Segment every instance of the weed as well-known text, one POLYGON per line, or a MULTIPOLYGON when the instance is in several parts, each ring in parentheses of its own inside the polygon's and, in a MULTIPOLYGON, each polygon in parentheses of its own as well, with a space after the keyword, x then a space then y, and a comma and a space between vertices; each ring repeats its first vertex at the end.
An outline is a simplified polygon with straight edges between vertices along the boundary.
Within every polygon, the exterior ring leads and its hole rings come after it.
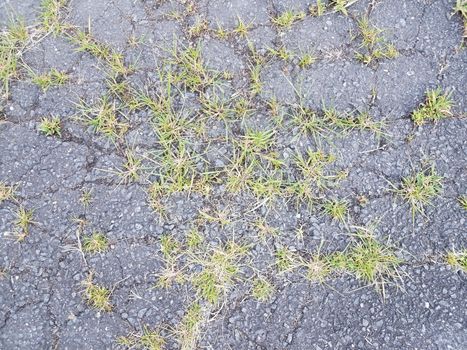
POLYGON ((0 93, 5 94, 7 97, 9 93, 9 84, 11 79, 18 77, 21 57, 21 53, 25 46, 29 38, 28 31, 23 20, 11 23, 6 31, 0 31, 0 81, 2 85, 0 89, 0 93))
POLYGON ((467 36, 467 1, 465 0, 456 0, 456 3, 454 7, 454 13, 458 12, 462 18, 464 26, 464 28, 463 37, 466 38, 467 36))
POLYGON ((313 282, 324 283, 326 279, 332 272, 332 268, 328 258, 320 255, 319 251, 314 255, 313 255, 309 261, 304 264, 307 269, 307 276, 306 274, 307 279, 313 282))
POLYGON ((140 174, 142 167, 142 160, 136 156, 134 151, 128 149, 125 152, 125 161, 123 164, 123 168, 117 172, 120 177, 124 183, 130 183, 136 181, 140 178, 140 174))
POLYGON ((200 336, 203 319, 203 314, 201 306, 199 303, 193 303, 188 309, 183 317, 181 321, 177 326, 174 332, 175 334, 181 350, 190 350, 195 349, 200 336))
POLYGON ((184 277, 182 273, 178 268, 178 260, 181 254, 181 243, 173 237, 169 235, 163 235, 161 238, 160 248, 162 253, 165 266, 164 270, 159 276, 157 286, 165 288, 169 288, 173 282, 181 283, 184 281, 184 277))
POLYGON ((250 78, 250 91, 253 96, 258 95, 256 94, 262 93, 261 92, 263 88, 263 83, 261 80, 261 72, 262 66, 259 64, 255 64, 257 65, 250 66, 249 72, 250 78))
POLYGON ((396 58, 399 54, 394 44, 386 42, 384 38, 381 34, 384 31, 369 23, 368 17, 364 16, 357 21, 359 32, 362 42, 362 46, 365 50, 365 52, 356 52, 354 57, 365 64, 370 64, 373 60, 377 60, 385 58, 390 59, 396 58))
POLYGON ((392 248, 382 244, 377 241, 373 233, 369 229, 363 228, 358 231, 356 235, 357 242, 351 246, 346 256, 346 268, 351 272, 355 274, 357 278, 362 280, 366 283, 372 285, 384 295, 385 285, 389 280, 394 280, 401 279, 399 271, 399 265, 403 262, 394 253, 392 248))
POLYGON ((318 16, 318 17, 323 15, 326 9, 326 5, 323 0, 316 0, 316 4, 311 4, 308 9, 311 16, 318 16))
POLYGON ((0 204, 5 201, 14 199, 14 193, 16 189, 16 186, 10 186, 5 183, 1 181, 0 182, 0 204))
POLYGON ((258 230, 258 234, 260 238, 264 241, 268 238, 277 236, 279 234, 279 230, 278 229, 267 224, 266 220, 264 218, 260 218, 253 223, 253 226, 258 230))
POLYGON ((237 25, 233 31, 233 33, 243 38, 247 37, 248 33, 251 28, 251 24, 245 24, 241 18, 239 17, 237 17, 237 25))
POLYGON ((194 229, 192 229, 187 233, 186 240, 188 248, 193 249, 199 248, 202 243, 203 243, 204 239, 203 237, 195 227, 194 229))
POLYGON ((315 184, 319 189, 327 187, 327 183, 331 180, 337 179, 335 175, 327 175, 325 170, 327 166, 334 162, 335 158, 332 154, 327 154, 320 150, 315 151, 308 149, 305 157, 299 154, 295 157, 295 164, 305 180, 315 184))
POLYGON ((92 201, 92 190, 83 190, 82 194, 81 195, 79 200, 86 209, 91 203, 92 201))
POLYGON ((330 3, 332 5, 335 12, 340 12, 344 14, 344 15, 348 15, 348 13, 347 8, 358 0, 331 0, 330 3))
POLYGON ((251 294, 255 299, 261 302, 265 302, 270 299, 274 292, 274 287, 266 278, 262 277, 258 277, 254 279, 251 294))
POLYGON ((306 17, 306 13, 302 11, 298 12, 294 12, 290 10, 284 12, 278 16, 274 18, 272 18, 272 22, 277 26, 280 28, 284 28, 287 29, 291 27, 294 22, 301 20, 306 17))
POLYGON ((47 136, 53 136, 57 135, 57 136, 61 137, 61 123, 60 118, 56 117, 49 118, 45 117, 41 120, 41 121, 39 125, 39 131, 43 133, 47 136))
POLYGON ((133 349, 161 350, 163 349, 166 342, 164 338, 160 334, 159 329, 151 330, 146 324, 143 328, 142 334, 131 334, 125 337, 120 337, 117 339, 117 343, 126 347, 133 349))
POLYGON ((102 134, 113 141, 123 136, 130 126, 125 122, 120 121, 117 115, 121 114, 115 102, 111 102, 107 96, 103 96, 96 106, 90 106, 83 102, 78 106, 81 111, 82 117, 86 125, 91 126, 95 132, 102 134))
POLYGON ((198 295, 207 301, 212 304, 218 303, 221 297, 225 295, 234 282, 239 277, 241 262, 248 251, 248 247, 237 244, 233 241, 229 241, 224 247, 213 249, 207 256, 194 258, 193 263, 200 265, 203 270, 192 277, 192 282, 197 291, 198 295))
POLYGON ((220 39, 227 39, 229 36, 229 32, 219 23, 217 23, 217 27, 214 31, 215 36, 216 36, 220 39))
MULTIPOLYGON (((458 199, 459 204, 463 210, 467 211, 467 195, 463 195, 464 196, 460 196, 458 199)), ((1 193, 1 183, 0 186, 0 203, 2 198, 1 193)))
POLYGON ((112 305, 110 300, 111 294, 110 290, 102 286, 97 285, 93 281, 93 274, 91 271, 85 281, 82 282, 85 287, 84 293, 84 297, 87 302, 90 306, 99 310, 99 311, 103 311, 108 312, 112 310, 112 305))
POLYGON ((288 61, 292 59, 293 59, 294 55, 292 52, 288 51, 285 47, 282 47, 278 50, 271 48, 268 49, 271 55, 280 59, 284 61, 288 61))
POLYGON ((456 252, 457 251, 452 251, 448 252, 445 258, 446 263, 451 266, 462 270, 466 273, 467 273, 467 249, 466 249, 456 252))
POLYGON ((295 253, 291 251, 286 247, 284 247, 276 250, 275 255, 276 262, 275 263, 279 272, 286 272, 291 270, 297 267, 297 257, 295 253))
POLYGON ((443 93, 441 89, 439 88, 434 90, 430 90, 426 92, 426 98, 425 102, 421 104, 419 108, 413 112, 412 116, 412 120, 418 125, 422 125, 427 121, 438 121, 452 115, 451 110, 453 103, 450 93, 443 93))
POLYGON ((400 188, 398 188, 392 185, 393 191, 403 199, 408 202, 411 208, 412 216, 414 221, 417 213, 425 215, 425 207, 431 204, 434 198, 438 197, 442 190, 442 176, 437 175, 434 167, 430 167, 429 169, 425 169, 413 175, 403 178, 400 188))
POLYGON ((323 206, 323 208, 324 212, 332 218, 336 220, 344 223, 348 212, 348 202, 344 200, 338 201, 340 200, 326 200, 323 206))
POLYGON ((109 247, 109 243, 107 237, 103 234, 99 232, 95 232, 90 236, 85 236, 83 239, 83 251, 89 253, 93 254, 97 253, 101 253, 105 252, 108 248, 109 247))
POLYGON ((303 135, 310 135, 316 140, 330 130, 327 122, 322 118, 313 110, 304 106, 301 104, 293 107, 290 115, 292 119, 292 124, 297 127, 300 134, 303 135))
POLYGON ((50 87, 64 85, 69 80, 69 76, 65 73, 61 72, 54 68, 52 68, 49 72, 39 75, 33 74, 32 81, 41 88, 43 92, 46 92, 50 87))
POLYGON ((175 43, 174 46, 170 53, 171 53, 172 58, 169 62, 175 65, 177 69, 173 76, 173 83, 182 83, 184 87, 191 91, 198 92, 203 92, 205 88, 214 84, 215 80, 215 74, 206 68, 202 59, 200 46, 183 48, 184 49, 179 49, 175 43))
POLYGON ((316 56, 310 53, 305 53, 300 57, 299 66, 301 68, 307 68, 315 62, 316 62, 317 58, 316 56))
POLYGON ((41 11, 40 15, 41 21, 42 26, 46 32, 51 32, 56 35, 57 35, 63 32, 65 28, 65 26, 62 22, 61 16, 60 12, 66 7, 67 0, 42 0, 41 5, 41 11))
POLYGON ((22 206, 21 205, 16 213, 16 217, 15 224, 18 227, 19 231, 17 235, 17 240, 19 241, 23 241, 29 234, 29 230, 31 225, 34 224, 33 217, 33 210, 28 210, 26 209, 22 206))
POLYGON ((189 28, 188 33, 189 37, 194 38, 196 38, 200 36, 208 30, 208 26, 209 24, 207 20, 202 18, 197 18, 194 24, 189 28))

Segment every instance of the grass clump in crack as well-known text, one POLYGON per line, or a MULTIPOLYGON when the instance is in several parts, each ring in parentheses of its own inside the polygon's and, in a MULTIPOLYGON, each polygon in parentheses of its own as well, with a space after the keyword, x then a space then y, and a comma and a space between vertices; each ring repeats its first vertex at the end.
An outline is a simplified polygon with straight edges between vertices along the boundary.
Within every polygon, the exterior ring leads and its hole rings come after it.
POLYGON ((467 38, 467 0, 456 0, 456 3, 454 7, 454 13, 459 13, 462 18, 463 22, 464 29, 463 33, 463 37, 466 38, 467 38))
POLYGON ((131 334, 127 336, 122 336, 117 339, 117 343, 130 349, 136 349, 159 350, 163 350, 166 342, 164 338, 161 335, 159 329, 150 329, 147 325, 143 325, 143 329, 141 334, 131 334))
POLYGON ((35 211, 26 209, 22 206, 20 206, 17 211, 16 213, 16 217, 15 224, 18 230, 16 234, 18 242, 22 242, 29 234, 31 225, 34 224, 33 218, 33 214, 34 212, 35 211))
POLYGON ((402 182, 399 188, 391 184, 393 188, 392 190, 404 200, 409 203, 411 210, 413 220, 415 220, 416 213, 425 216, 425 210, 426 206, 431 205, 433 200, 440 195, 442 188, 442 177, 437 174, 435 169, 433 166, 402 179, 402 182))
POLYGON ((111 101, 107 96, 103 96, 94 107, 83 102, 78 106, 81 111, 81 116, 79 119, 83 121, 87 125, 93 128, 94 131, 103 135, 113 141, 123 136, 129 128, 129 123, 120 120, 120 116, 123 115, 116 103, 111 101))
POLYGON ((6 30, 0 32, 0 96, 3 95, 8 98, 10 80, 19 76, 19 69, 21 66, 21 55, 29 39, 29 33, 23 21, 17 21, 11 23, 6 30))
POLYGON ((258 277, 253 280, 253 284, 251 292, 252 297, 257 300, 261 302, 265 302, 269 300, 272 296, 273 295, 275 290, 273 285, 266 278, 259 276, 261 277, 258 277))
POLYGON ((347 218, 348 208, 348 202, 344 200, 339 200, 329 199, 331 200, 326 200, 324 204, 323 205, 323 209, 324 213, 328 215, 335 220, 342 222, 345 222, 346 216, 347 218))
POLYGON ((105 252, 108 248, 109 247, 109 243, 107 237, 102 233, 98 232, 94 232, 92 235, 84 237, 82 247, 84 252, 90 253, 92 254, 105 252))
POLYGON ((445 260, 448 265, 457 269, 460 269, 466 273, 467 273, 467 249, 464 249, 460 251, 454 251, 454 250, 447 253, 445 257, 445 260))
POLYGON ((399 266, 403 261, 395 255, 393 249, 389 246, 381 243, 377 241, 374 234, 371 229, 365 228, 359 228, 355 236, 356 241, 349 249, 345 257, 345 266, 347 270, 366 283, 373 286, 385 296, 385 285, 390 282, 403 280, 399 271, 399 266))
POLYGON ((182 248, 182 244, 177 240, 173 237, 167 234, 162 236, 160 243, 160 248, 162 255, 162 259, 165 266, 162 272, 158 276, 157 287, 166 288, 170 288, 174 282, 177 283, 182 283, 186 280, 182 270, 179 267, 179 259, 183 253, 182 248))
POLYGON ((44 93, 50 88, 54 86, 60 86, 65 84, 69 81, 69 76, 65 72, 61 72, 54 68, 53 67, 50 71, 43 74, 37 74, 31 71, 32 77, 32 82, 39 86, 44 93))
POLYGON ((243 258, 248 254, 248 246, 240 245, 233 241, 229 241, 224 247, 218 248, 213 248, 202 256, 194 256, 192 263, 200 266, 203 270, 192 277, 192 283, 196 289, 198 296, 212 304, 218 304, 221 299, 229 290, 239 276, 243 258))
POLYGON ((203 323, 204 319, 203 311, 201 305, 197 302, 190 305, 182 319, 179 324, 175 327, 174 332, 176 339, 180 346, 180 350, 188 350, 195 349, 200 337, 201 331, 201 327, 203 323))
POLYGON ((44 117, 41 121, 38 128, 40 132, 44 133, 47 136, 56 136, 61 137, 61 123, 60 118, 56 117, 49 117, 51 118, 44 117))
POLYGON ((453 115, 451 111, 453 104, 450 93, 443 93, 441 89, 438 88, 434 90, 428 90, 426 93, 426 98, 425 102, 421 104, 419 108, 412 113, 412 120, 418 125, 422 125, 429 121, 435 122, 453 115))
POLYGON ((67 0, 42 0, 40 8, 41 8, 40 16, 43 29, 47 32, 52 32, 55 36, 63 32, 65 28, 64 24, 61 17, 61 11, 66 7, 67 0))
POLYGON ((302 11, 296 12, 295 12, 291 10, 287 10, 278 16, 273 18, 272 19, 273 24, 274 24, 280 28, 287 29, 291 27, 293 23, 303 19, 306 17, 306 13, 302 11))
POLYGON ((360 50, 355 53, 355 57, 360 61, 366 64, 385 58, 388 59, 393 59, 400 55, 393 43, 387 42, 381 34, 383 31, 370 23, 366 16, 358 20, 359 36, 361 39, 361 45, 360 50))
POLYGON ((92 307, 98 310, 107 312, 111 311, 113 307, 110 299, 112 291, 103 286, 99 286, 93 282, 93 273, 91 272, 83 283, 85 290, 83 291, 84 297, 87 303, 92 307))
POLYGON ((9 200, 13 200, 15 198, 14 193, 16 189, 16 186, 12 186, 8 185, 2 181, 0 181, 0 204, 5 201, 9 200))

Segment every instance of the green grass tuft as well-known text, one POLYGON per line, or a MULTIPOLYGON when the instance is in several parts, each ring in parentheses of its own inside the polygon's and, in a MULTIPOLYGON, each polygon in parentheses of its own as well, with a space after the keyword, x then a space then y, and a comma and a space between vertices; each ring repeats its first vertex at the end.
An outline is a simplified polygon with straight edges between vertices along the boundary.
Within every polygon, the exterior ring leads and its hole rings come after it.
POLYGON ((47 136, 57 136, 61 137, 61 123, 60 118, 56 117, 52 117, 50 118, 44 117, 41 121, 39 125, 39 131, 43 133, 47 136))
POLYGON ((431 204, 434 199, 439 196, 442 190, 442 177, 437 174, 434 167, 431 167, 410 176, 403 178, 401 186, 398 188, 393 185, 393 191, 403 199, 411 206, 412 217, 414 221, 416 214, 425 215, 425 207, 431 204))
POLYGON ((443 93, 440 88, 434 90, 430 90, 426 92, 426 98, 425 102, 421 104, 419 108, 412 113, 412 120, 418 125, 422 125, 429 121, 435 122, 453 115, 451 111, 453 104, 450 93, 443 93))
POLYGON ((90 236, 85 236, 83 239, 83 243, 82 247, 84 252, 93 254, 97 253, 101 253, 105 252, 108 248, 109 247, 109 243, 107 237, 103 234, 99 232, 95 232, 90 236))

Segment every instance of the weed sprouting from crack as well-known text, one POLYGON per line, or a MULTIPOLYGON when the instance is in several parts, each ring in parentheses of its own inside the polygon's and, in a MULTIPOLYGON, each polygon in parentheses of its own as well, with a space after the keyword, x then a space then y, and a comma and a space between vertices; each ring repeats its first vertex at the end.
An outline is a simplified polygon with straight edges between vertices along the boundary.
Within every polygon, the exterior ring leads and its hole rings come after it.
POLYGON ((61 123, 60 118, 56 117, 52 117, 50 118, 44 117, 41 121, 38 128, 40 132, 44 133, 47 136, 56 136, 61 137, 61 123))
POLYGON ((12 185, 8 185, 2 181, 0 181, 0 204, 4 202, 5 201, 10 201, 15 199, 15 193, 17 186, 12 185))
POLYGON ((116 102, 111 102, 108 96, 103 96, 96 105, 92 106, 87 104, 83 101, 77 106, 82 115, 78 119, 83 121, 87 125, 93 128, 95 132, 100 133, 111 140, 115 141, 123 136, 129 128, 129 123, 120 120, 119 116, 124 116, 116 102))
POLYGON ((188 350, 195 349, 200 337, 202 324, 203 324, 204 320, 203 310, 201 306, 198 302, 191 304, 180 322, 175 328, 173 332, 180 346, 180 350, 188 350))
POLYGON ((88 190, 83 190, 79 199, 80 203, 85 207, 83 208, 88 208, 92 202, 93 198, 92 197, 92 190, 90 189, 88 190))
POLYGON ((291 28, 292 24, 305 18, 306 17, 306 13, 302 11, 298 12, 290 11, 292 10, 287 10, 278 16, 271 19, 272 23, 276 25, 279 29, 287 29, 291 28))
POLYGON ((276 57, 284 61, 289 61, 293 59, 294 57, 294 53, 288 50, 284 47, 283 46, 278 49, 270 48, 268 50, 271 56, 276 57))
POLYGON ((426 93, 426 98, 425 102, 421 104, 419 108, 412 113, 412 119, 416 125, 423 125, 427 121, 431 121, 435 122, 453 115, 451 111, 453 104, 450 93, 443 93, 441 89, 439 88, 434 90, 428 90, 426 93))
POLYGON ((188 36, 193 39, 193 38, 197 38, 201 36, 208 31, 209 22, 206 19, 198 17, 193 25, 189 28, 188 32, 188 36))
POLYGON ((287 247, 283 247, 277 249, 275 253, 275 264, 279 273, 289 272, 295 269, 300 266, 299 258, 296 253, 292 251, 287 247))
POLYGON ((32 82, 39 86, 45 93, 50 87, 63 85, 67 83, 70 77, 65 72, 61 72, 54 68, 53 68, 48 72, 40 75, 35 73, 31 71, 32 77, 32 82))
POLYGON ((402 179, 402 184, 398 187, 391 183, 392 191, 410 204, 413 222, 417 213, 425 216, 425 210, 426 206, 431 205, 433 200, 441 194, 442 188, 442 182, 443 178, 437 174, 434 166, 433 166, 402 179))
POLYGON ((239 244, 233 241, 229 241, 225 246, 218 248, 212 248, 200 257, 195 255, 191 257, 191 263, 200 266, 202 270, 190 279, 197 292, 197 295, 211 304, 218 304, 232 286, 239 275, 243 260, 248 253, 248 246, 239 244))
POLYGON ((127 336, 122 336, 117 339, 117 344, 124 346, 130 349, 136 349, 159 350, 163 350, 166 343, 165 339, 161 335, 159 329, 150 329, 146 324, 143 327, 142 333, 140 334, 133 333, 127 336))
POLYGON ((304 263, 307 270, 306 278, 311 282, 324 283, 329 276, 330 276, 333 271, 332 266, 330 262, 328 257, 321 255, 319 249, 318 252, 312 255, 310 259, 304 263))
POLYGON ((264 277, 260 276, 254 279, 253 282, 251 293, 252 297, 257 300, 261 302, 265 302, 269 300, 272 296, 275 290, 274 286, 264 277))
POLYGON ((85 236, 83 239, 82 248, 84 252, 92 254, 101 253, 105 252, 108 248, 109 247, 109 243, 107 237, 102 233, 98 232, 94 232, 93 234, 89 236, 85 236))
POLYGON ((300 68, 305 69, 312 65, 312 64, 316 62, 317 58, 314 54, 310 53, 305 53, 300 56, 300 59, 298 64, 300 68))
MULTIPOLYGON (((467 195, 463 195, 463 196, 458 197, 458 202, 461 208, 465 211, 467 211, 467 195)), ((1 196, 2 198, 1 193, 0 195, 0 204, 1 202, 1 196)), ((0 186, 0 194, 2 191, 1 190, 1 184, 0 186)))
POLYGON ((456 3, 453 10, 454 10, 454 13, 459 13, 463 21, 464 30, 463 33, 463 37, 466 38, 467 38, 467 1, 465 0, 456 0, 456 3))
POLYGON ((308 8, 309 14, 312 16, 320 17, 320 16, 324 15, 327 6, 324 0, 316 0, 315 4, 310 4, 308 8))
POLYGON ((373 286, 385 296, 385 287, 387 283, 402 281, 402 276, 399 267, 403 261, 395 255, 394 251, 389 245, 385 245, 377 241, 372 230, 368 228, 359 228, 355 235, 356 241, 349 249, 345 257, 345 265, 347 270, 354 274, 357 278, 362 280, 366 283, 373 286))
POLYGON ((453 250, 447 253, 445 257, 445 262, 450 266, 454 268, 462 270, 465 273, 467 273, 467 249, 463 249, 465 250, 455 251, 453 250))
POLYGON ((24 241, 27 236, 29 235, 30 231, 30 226, 35 223, 33 220, 33 216, 34 212, 35 211, 26 209, 21 205, 18 209, 16 213, 16 217, 15 224, 17 226, 18 232, 15 234, 17 238, 17 241, 20 242, 24 241))
POLYGON ((360 61, 367 65, 374 61, 376 61, 384 58, 389 59, 395 59, 399 54, 394 44, 387 42, 381 34, 383 31, 370 23, 367 17, 363 17, 358 20, 359 35, 362 41, 361 49, 364 49, 364 53, 362 50, 355 52, 355 57, 360 61))
POLYGON ((87 277, 82 283, 85 288, 83 295, 87 303, 92 307, 100 311, 109 312, 111 311, 113 307, 110 300, 111 294, 111 290, 107 289, 106 287, 97 285, 93 281, 93 274, 94 273, 90 272, 87 277))
POLYGON ((166 288, 171 287, 173 283, 180 283, 184 282, 185 278, 182 269, 179 268, 179 260, 182 254, 182 244, 173 237, 169 235, 165 235, 161 237, 160 244, 160 249, 162 254, 163 260, 165 266, 162 272, 158 274, 158 278, 157 287, 166 288))
POLYGON ((65 8, 68 0, 42 0, 40 8, 40 14, 41 24, 43 28, 46 32, 50 32, 56 35, 63 33, 67 27, 63 22, 61 13, 65 8))
POLYGON ((348 202, 344 200, 339 200, 327 199, 329 200, 325 200, 325 202, 323 205, 323 209, 324 213, 328 215, 332 218, 336 220, 341 222, 345 222, 346 219, 348 214, 348 202))
POLYGON ((28 30, 23 21, 11 22, 6 31, 0 31, 0 81, 2 84, 0 87, 0 96, 3 95, 8 98, 9 90, 10 80, 18 77, 19 71, 21 64, 21 55, 29 39, 29 35, 28 30))
POLYGON ((358 1, 359 0, 331 0, 330 3, 330 4, 333 8, 334 12, 340 12, 345 15, 347 16, 348 14, 347 8, 349 7, 358 1))
POLYGON ((234 27, 233 34, 240 36, 242 38, 246 38, 248 35, 248 33, 252 26, 251 23, 247 24, 238 16, 237 19, 237 25, 235 28, 234 27))

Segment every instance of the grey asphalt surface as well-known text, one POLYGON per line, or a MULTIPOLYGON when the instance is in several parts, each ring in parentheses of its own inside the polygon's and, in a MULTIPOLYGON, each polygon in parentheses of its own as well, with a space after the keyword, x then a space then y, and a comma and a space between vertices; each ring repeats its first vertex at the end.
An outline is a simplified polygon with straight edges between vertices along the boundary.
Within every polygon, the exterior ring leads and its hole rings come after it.
MULTIPOLYGON (((407 263, 403 264, 404 282, 398 287, 388 286, 385 298, 350 275, 337 276, 322 284, 308 282, 297 274, 278 275, 273 268, 275 246, 287 246, 297 252, 314 252, 324 239, 328 250, 345 248, 348 243, 346 227, 319 213, 282 203, 271 211, 256 211, 282 232, 275 240, 253 247, 252 258, 256 267, 271 278, 276 290, 271 300, 261 303, 251 298, 248 285, 241 283, 230 292, 224 306, 204 325, 198 349, 467 349, 467 275, 442 263, 443 253, 467 248, 467 213, 458 205, 457 197, 467 194, 467 73, 467 52, 462 45, 463 20, 452 12, 455 0, 359 1, 349 7, 349 16, 333 12, 320 17, 308 16, 281 33, 271 24, 271 17, 288 9, 306 10, 311 1, 293 0, 197 0, 196 15, 177 20, 167 17, 175 9, 183 9, 182 1, 74 0, 69 2, 66 21, 85 30, 91 22, 94 38, 124 53, 127 62, 136 62, 137 71, 128 78, 137 86, 153 86, 158 79, 155 73, 174 37, 186 44, 200 40, 205 61, 211 69, 232 71, 234 89, 242 88, 247 80, 249 63, 245 39, 221 40, 208 33, 196 39, 187 36, 187 29, 197 15, 207 19, 211 29, 218 23, 233 30, 239 17, 252 25, 248 36, 259 50, 283 47, 295 52, 311 50, 320 58, 307 69, 299 69, 296 59, 286 63, 273 58, 262 71, 263 90, 258 99, 276 96, 282 104, 297 103, 294 87, 299 87, 308 106, 319 109, 323 102, 342 110, 364 110, 388 125, 383 137, 361 130, 334 137, 331 148, 337 157, 333 170, 348 169, 348 177, 329 192, 330 197, 346 198, 350 204, 350 225, 363 225, 378 220, 378 238, 390 237, 407 263), (409 206, 388 191, 388 182, 397 183, 429 161, 443 178, 443 192, 426 211, 427 219, 420 216, 413 222, 409 206), (360 44, 352 38, 358 18, 364 14, 383 31, 384 37, 395 45, 401 56, 366 66, 353 57, 360 44), (454 117, 416 127, 409 115, 424 99, 425 90, 439 87, 452 92, 454 117), (144 38, 144 45, 133 47, 127 43, 131 36, 144 38), (304 227, 304 240, 296 240, 295 227, 304 227), (357 196, 366 196, 369 202, 360 206, 357 196)), ((76 120, 78 100, 95 101, 106 92, 106 74, 95 57, 79 51, 66 37, 49 35, 24 52, 24 62, 37 73, 53 68, 70 73, 71 82, 44 92, 25 77, 11 81, 11 96, 0 101, 0 181, 17 185, 17 200, 0 203, 0 268, 5 272, 0 279, 0 349, 115 349, 117 337, 141 331, 144 325, 175 327, 195 295, 191 287, 176 285, 168 289, 153 288, 162 265, 159 239, 164 232, 182 238, 201 208, 229 207, 231 211, 246 212, 251 199, 247 194, 227 198, 221 186, 214 187, 210 196, 177 194, 164 199, 169 216, 161 221, 148 205, 145 182, 122 184, 110 171, 124 164, 123 151, 76 120), (89 222, 86 232, 100 230, 110 239, 109 251, 87 257, 85 264, 81 253, 67 248, 76 245, 77 216, 89 222), (112 312, 98 312, 82 301, 83 281, 91 270, 95 271, 95 281, 112 289, 112 312), (18 204, 34 210, 34 223, 26 240, 18 244, 12 236, 18 204), (59 116, 62 122, 62 138, 46 137, 37 130, 42 116, 59 116), (79 203, 83 190, 92 190, 93 201, 87 209, 79 203)), ((140 155, 158 147, 147 111, 129 116, 130 129, 124 138, 140 155)), ((40 1, 0 0, 0 27, 5 28, 10 17, 23 17, 29 26, 39 22, 40 1)), ((246 215, 232 229, 208 222, 203 229, 207 242, 214 243, 234 235, 247 240, 254 235, 246 215)), ((209 157, 220 168, 232 151, 224 145, 212 143, 209 157)), ((291 155, 297 142, 285 132, 278 132, 278 152, 291 155)), ((273 125, 268 113, 260 112, 248 122, 259 127, 273 125)), ((207 127, 212 135, 225 132, 215 121, 207 127)), ((168 350, 180 348, 166 333, 168 350)), ((298 147, 304 149, 309 141, 303 140, 298 147)))

